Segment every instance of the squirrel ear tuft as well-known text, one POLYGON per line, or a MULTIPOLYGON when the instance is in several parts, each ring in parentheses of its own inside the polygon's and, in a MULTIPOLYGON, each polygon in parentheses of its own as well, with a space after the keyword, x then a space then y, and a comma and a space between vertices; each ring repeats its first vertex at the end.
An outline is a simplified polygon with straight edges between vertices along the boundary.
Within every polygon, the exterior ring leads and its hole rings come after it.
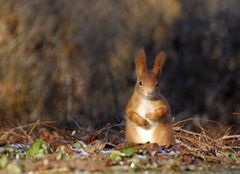
POLYGON ((146 58, 145 52, 143 48, 139 50, 136 56, 135 62, 136 66, 136 71, 137 77, 141 75, 147 71, 146 58))
POLYGON ((153 74, 156 76, 158 76, 161 72, 162 68, 167 56, 166 52, 162 51, 158 53, 155 59, 154 65, 152 69, 153 74))

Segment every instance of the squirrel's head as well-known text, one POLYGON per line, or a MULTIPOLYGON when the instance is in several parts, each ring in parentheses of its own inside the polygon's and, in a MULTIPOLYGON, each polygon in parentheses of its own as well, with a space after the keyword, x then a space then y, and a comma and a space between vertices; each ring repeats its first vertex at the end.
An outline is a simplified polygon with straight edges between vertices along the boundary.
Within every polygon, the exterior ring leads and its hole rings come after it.
POLYGON ((152 69, 150 70, 147 69, 146 57, 145 53, 143 49, 141 49, 137 54, 135 61, 136 67, 136 71, 137 81, 135 87, 135 91, 139 94, 145 98, 150 99, 157 99, 160 95, 158 80, 158 76, 160 75, 162 68, 166 58, 166 53, 162 51, 158 53, 155 59, 155 61, 152 69))

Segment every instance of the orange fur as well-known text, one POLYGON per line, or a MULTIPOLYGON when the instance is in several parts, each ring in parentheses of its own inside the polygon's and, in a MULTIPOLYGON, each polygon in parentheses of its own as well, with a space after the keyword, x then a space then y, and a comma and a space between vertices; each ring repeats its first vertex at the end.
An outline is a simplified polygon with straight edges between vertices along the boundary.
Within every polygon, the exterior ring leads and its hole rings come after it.
POLYGON ((158 53, 156 57, 154 65, 152 71, 155 76, 158 76, 161 71, 165 61, 166 60, 166 56, 167 56, 165 52, 163 51, 162 51, 158 53))
POLYGON ((145 53, 143 49, 141 49, 138 53, 136 57, 135 63, 136 65, 136 71, 137 75, 139 75, 145 72, 146 72, 147 69, 146 64, 146 57, 145 53))
POLYGON ((173 130, 172 128, 172 124, 170 123, 165 123, 163 124, 159 124, 156 128, 153 134, 153 142, 155 142, 161 145, 164 145, 169 146, 175 143, 174 138, 173 130))
POLYGON ((138 125, 144 127, 146 127, 148 124, 147 120, 144 119, 135 112, 127 112, 127 115, 130 120, 134 122, 138 125))
POLYGON ((166 115, 167 113, 167 108, 164 104, 162 105, 157 109, 152 112, 148 113, 147 115, 147 119, 149 119, 151 121, 156 121, 160 119, 161 117, 166 115))
POLYGON ((156 57, 154 65, 152 71, 147 70, 146 57, 143 49, 141 49, 136 57, 136 67, 137 81, 134 92, 129 101, 125 110, 126 116, 126 125, 125 129, 126 137, 127 142, 142 143, 150 142, 151 143, 157 143, 160 145, 169 145, 174 143, 174 138, 171 121, 170 114, 170 109, 169 105, 167 101, 160 93, 158 86, 157 76, 158 76, 161 70, 165 60, 166 56, 165 52, 160 52, 156 57))

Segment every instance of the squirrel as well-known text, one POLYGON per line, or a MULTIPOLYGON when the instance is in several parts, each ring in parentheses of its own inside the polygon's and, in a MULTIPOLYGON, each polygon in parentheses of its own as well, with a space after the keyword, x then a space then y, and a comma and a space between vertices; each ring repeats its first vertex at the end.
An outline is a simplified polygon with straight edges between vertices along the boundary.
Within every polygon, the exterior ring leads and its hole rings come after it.
POLYGON ((137 54, 135 59, 136 69, 136 73, 137 79, 134 91, 125 109, 125 116, 126 120, 125 131, 125 138, 128 143, 136 143, 141 144, 149 142, 150 143, 156 143, 161 146, 169 146, 175 143, 172 125, 171 121, 170 108, 169 104, 165 98, 161 94, 159 88, 159 84, 157 79, 160 74, 167 55, 164 51, 159 52, 156 57, 153 68, 150 70, 147 69, 146 56, 143 48, 137 54))

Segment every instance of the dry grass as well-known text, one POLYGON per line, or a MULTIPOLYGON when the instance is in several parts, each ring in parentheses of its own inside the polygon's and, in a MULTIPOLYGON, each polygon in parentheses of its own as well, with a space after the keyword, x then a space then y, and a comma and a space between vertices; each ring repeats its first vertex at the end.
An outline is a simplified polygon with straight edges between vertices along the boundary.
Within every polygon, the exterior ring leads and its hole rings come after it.
MULTIPOLYGON (((179 150, 184 155, 191 155, 196 158, 201 158, 208 162, 234 164, 239 163, 240 151, 240 134, 234 134, 230 128, 224 128, 217 122, 208 120, 194 119, 187 119, 174 123, 174 129, 176 140, 176 144, 175 148, 179 150), (233 157, 228 156, 233 154, 233 157)), ((58 127, 54 121, 37 121, 37 122, 25 125, 21 125, 7 130, 0 130, 0 142, 9 144, 16 143, 30 144, 39 138, 44 140, 50 144, 57 145, 64 143, 70 144, 80 140, 84 142, 88 145, 93 144, 97 141, 110 144, 115 147, 124 142, 124 134, 123 130, 124 124, 110 125, 110 124, 100 129, 95 131, 91 129, 81 128, 77 130, 66 131, 58 127)))
MULTIPOLYGON (((192 155, 206 159, 206 160, 218 163, 222 163, 223 161, 227 162, 232 163, 233 161, 226 159, 228 154, 234 154, 234 159, 235 157, 240 158, 240 135, 235 133, 228 127, 225 128, 218 123, 218 122, 206 120, 196 119, 185 119, 187 120, 180 121, 174 124, 174 129, 177 142, 178 146, 182 147, 192 154, 192 155), (198 128, 199 132, 194 132, 185 128, 190 125, 198 128), (211 126, 209 127, 205 125, 206 123, 211 124, 211 126), (197 122, 197 125, 195 124, 193 122, 197 122)), ((239 164, 239 159, 238 162, 239 164)))

